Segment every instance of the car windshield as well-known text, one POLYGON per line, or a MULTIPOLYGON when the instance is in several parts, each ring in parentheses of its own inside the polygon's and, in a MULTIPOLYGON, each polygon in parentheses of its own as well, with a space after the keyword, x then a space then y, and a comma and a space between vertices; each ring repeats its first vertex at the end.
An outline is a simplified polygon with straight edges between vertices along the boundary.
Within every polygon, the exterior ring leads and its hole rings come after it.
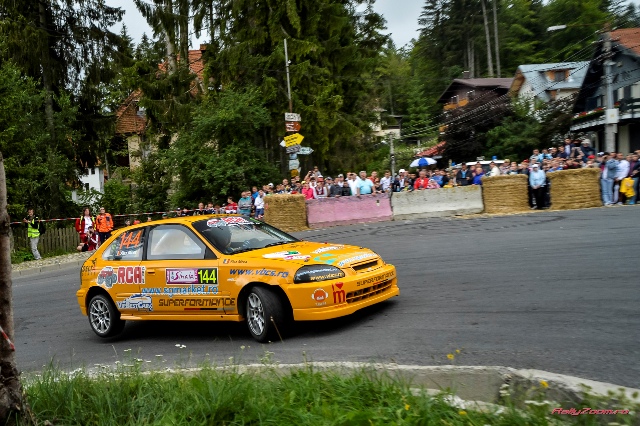
POLYGON ((225 254, 234 254, 262 248, 270 246, 285 244, 298 241, 299 240, 283 232, 260 221, 254 219, 237 216, 227 216, 225 217, 219 217, 198 221, 193 223, 194 228, 219 251, 225 254))

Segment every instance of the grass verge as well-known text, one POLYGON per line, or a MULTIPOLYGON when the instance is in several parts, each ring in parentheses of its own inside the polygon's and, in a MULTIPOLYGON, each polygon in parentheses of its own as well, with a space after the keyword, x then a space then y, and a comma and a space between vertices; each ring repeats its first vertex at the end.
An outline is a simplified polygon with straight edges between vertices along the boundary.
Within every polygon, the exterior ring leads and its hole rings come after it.
POLYGON ((506 426, 527 425, 611 424, 630 425, 637 419, 634 415, 600 416, 560 416, 550 414, 554 406, 539 399, 539 403, 519 405, 508 403, 486 411, 456 407, 449 392, 433 395, 372 368, 348 372, 315 371, 311 365, 286 374, 268 366, 260 371, 241 371, 237 365, 221 369, 206 366, 194 371, 169 373, 157 370, 143 371, 143 361, 135 358, 129 363, 119 364, 115 370, 105 366, 96 373, 80 369, 69 374, 53 367, 25 379, 25 393, 38 424, 49 422, 55 425, 220 425, 436 425, 502 425, 506 426))

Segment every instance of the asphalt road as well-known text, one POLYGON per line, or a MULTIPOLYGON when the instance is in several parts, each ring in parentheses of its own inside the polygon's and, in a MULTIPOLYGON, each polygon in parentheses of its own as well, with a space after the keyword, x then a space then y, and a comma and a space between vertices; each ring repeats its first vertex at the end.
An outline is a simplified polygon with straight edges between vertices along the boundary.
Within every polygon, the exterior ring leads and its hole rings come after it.
POLYGON ((350 226, 297 234, 304 239, 354 244, 372 248, 397 267, 401 296, 342 319, 304 324, 282 342, 260 345, 251 339, 244 324, 193 322, 129 322, 122 337, 103 341, 90 330, 87 318, 81 315, 74 295, 79 285, 79 267, 14 279, 14 308, 18 367, 25 371, 39 370, 50 361, 65 368, 122 362, 134 357, 166 366, 196 364, 209 359, 221 364, 233 356, 236 361, 251 363, 269 358, 284 363, 304 361, 370 361, 425 365, 451 364, 445 355, 460 348, 455 365, 496 365, 543 370, 640 388, 640 251, 640 207, 620 207, 561 212, 544 212, 506 217, 433 219, 350 226))

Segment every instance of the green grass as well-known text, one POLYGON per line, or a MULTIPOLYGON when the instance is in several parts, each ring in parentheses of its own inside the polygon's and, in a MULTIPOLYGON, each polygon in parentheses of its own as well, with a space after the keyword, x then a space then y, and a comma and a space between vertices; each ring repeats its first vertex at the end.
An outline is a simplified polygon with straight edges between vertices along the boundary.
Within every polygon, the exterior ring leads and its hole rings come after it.
MULTIPOLYGON (((22 248, 18 249, 11 253, 11 264, 17 264, 22 263, 26 261, 31 261, 35 259, 33 255, 29 249, 22 248)), ((46 258, 69 254, 73 253, 77 253, 77 250, 72 250, 56 249, 56 250, 43 254, 41 253, 42 258, 46 258)))
MULTIPOLYGON (((409 383, 396 380, 384 372, 362 369, 349 374, 343 371, 319 372, 309 366, 290 373, 277 372, 273 367, 259 372, 240 373, 238 366, 219 369, 208 367, 186 373, 169 373, 162 371, 142 371, 143 361, 134 359, 130 364, 120 364, 115 371, 105 367, 98 372, 89 373, 82 369, 69 374, 51 367, 41 374, 29 377, 24 381, 26 397, 39 424, 49 421, 55 425, 292 425, 445 425, 449 426, 488 425, 510 426, 525 425, 602 424, 596 416, 552 416, 549 409, 506 406, 498 413, 484 413, 471 410, 464 411, 449 405, 446 393, 433 397, 415 391, 409 383)), ((620 416, 606 421, 629 425, 634 416, 620 416)))

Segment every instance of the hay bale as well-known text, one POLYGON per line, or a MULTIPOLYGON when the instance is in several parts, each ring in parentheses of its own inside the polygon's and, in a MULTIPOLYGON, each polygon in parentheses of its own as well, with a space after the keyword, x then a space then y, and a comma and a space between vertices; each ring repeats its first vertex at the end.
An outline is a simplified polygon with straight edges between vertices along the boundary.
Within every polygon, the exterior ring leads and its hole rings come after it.
POLYGON ((576 209, 602 206, 599 178, 600 178, 600 169, 583 169, 567 170, 549 173, 550 188, 551 210, 555 210, 576 209))
POLYGON ((265 222, 286 232, 295 232, 309 229, 307 223, 307 214, 304 194, 273 194, 265 197, 265 213, 264 220, 265 222))
POLYGON ((482 179, 482 191, 485 213, 511 213, 529 211, 530 207, 528 201, 528 177, 525 175, 500 175, 502 176, 486 177, 482 179))

